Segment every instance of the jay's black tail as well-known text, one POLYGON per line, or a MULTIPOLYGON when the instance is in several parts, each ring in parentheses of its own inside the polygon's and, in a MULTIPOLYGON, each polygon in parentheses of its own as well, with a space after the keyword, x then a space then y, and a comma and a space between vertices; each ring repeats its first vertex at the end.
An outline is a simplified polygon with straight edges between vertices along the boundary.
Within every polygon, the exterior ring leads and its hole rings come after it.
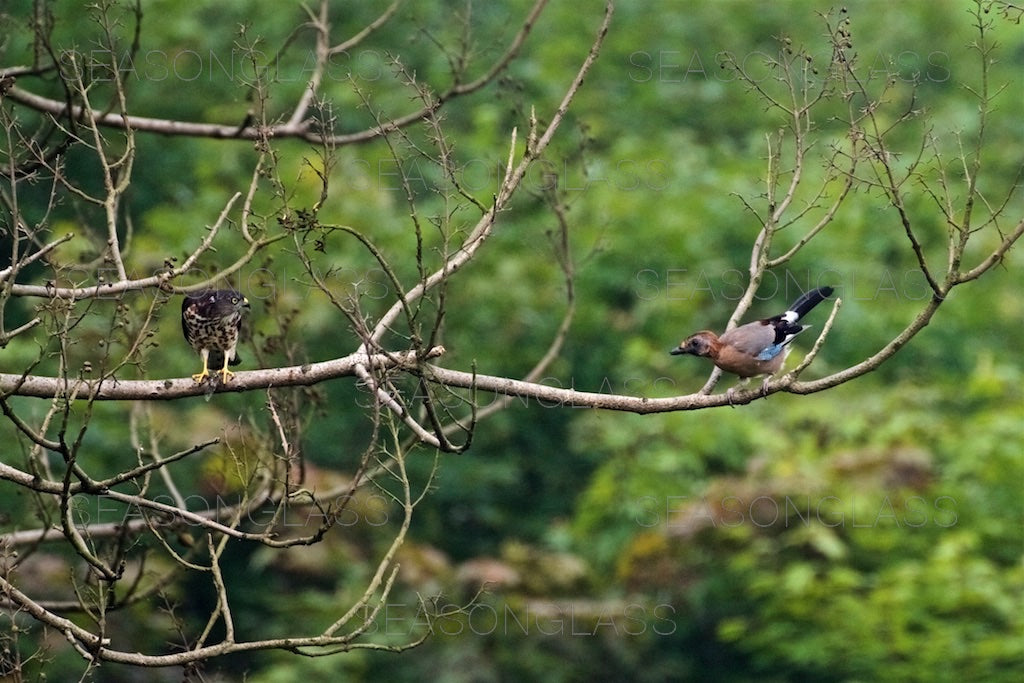
POLYGON ((821 302, 829 297, 833 293, 834 289, 829 286, 814 289, 807 292, 802 295, 791 305, 786 313, 791 313, 796 314, 791 317, 785 314, 789 322, 796 322, 809 312, 821 302))

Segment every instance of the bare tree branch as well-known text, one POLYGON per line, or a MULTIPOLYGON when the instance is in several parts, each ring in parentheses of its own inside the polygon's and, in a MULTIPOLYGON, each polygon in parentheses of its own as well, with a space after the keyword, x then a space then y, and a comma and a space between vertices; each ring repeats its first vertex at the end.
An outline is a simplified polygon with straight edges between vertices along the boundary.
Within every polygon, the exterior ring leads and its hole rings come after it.
MULTIPOLYGON (((90 110, 87 118, 98 126, 186 137, 257 141, 271 136, 276 139, 293 138, 312 143, 342 146, 372 141, 397 130, 419 122, 450 100, 476 92, 495 80, 517 56, 548 0, 538 0, 523 22, 519 31, 504 52, 481 77, 467 83, 454 83, 437 97, 433 107, 421 109, 393 119, 380 126, 353 133, 330 135, 319 129, 314 122, 295 116, 287 122, 270 126, 267 130, 251 125, 243 126, 199 123, 90 110)), ((58 119, 68 118, 75 120, 86 118, 86 108, 37 95, 17 87, 11 87, 5 96, 39 112, 47 113, 58 119)), ((8 71, 0 70, 0 80, 8 75, 8 71)))
MULTIPOLYGON (((14 394, 42 398, 62 397, 68 399, 104 401, 111 400, 168 400, 204 395, 208 388, 205 384, 198 384, 190 378, 182 378, 159 380, 120 380, 109 378, 97 380, 36 377, 0 373, 0 394, 7 396, 14 394)), ((331 379, 358 375, 357 367, 414 367, 421 359, 437 357, 444 353, 444 347, 435 347, 422 354, 412 351, 407 352, 371 354, 354 353, 338 359, 290 367, 236 372, 229 383, 216 385, 214 392, 239 392, 289 386, 307 386, 331 379)))

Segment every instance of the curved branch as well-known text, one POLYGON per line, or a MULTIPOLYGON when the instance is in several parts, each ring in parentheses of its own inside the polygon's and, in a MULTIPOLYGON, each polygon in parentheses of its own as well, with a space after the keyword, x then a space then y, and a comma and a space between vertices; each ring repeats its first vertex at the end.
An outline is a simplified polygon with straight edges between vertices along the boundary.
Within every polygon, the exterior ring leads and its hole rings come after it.
POLYGON ((70 620, 44 608, 0 575, 0 591, 9 597, 10 601, 38 621, 51 627, 66 637, 76 648, 82 656, 91 661, 109 661, 144 667, 158 667, 182 665, 228 654, 274 649, 293 650, 304 647, 323 647, 333 645, 344 645, 351 649, 375 649, 397 651, 404 649, 402 645, 392 646, 352 642, 352 635, 334 637, 314 636, 283 638, 241 642, 223 641, 216 644, 164 655, 151 655, 112 649, 109 638, 101 638, 70 620))
POLYGON ((1001 241, 1000 245, 974 268, 965 273, 958 274, 956 278, 955 284, 961 284, 978 278, 995 265, 1002 261, 1006 253, 1024 234, 1024 219, 1021 219, 1010 234, 1001 241))
POLYGON ((228 266, 220 270, 214 276, 186 286, 170 286, 166 284, 170 279, 184 273, 185 269, 180 267, 151 276, 108 283, 102 282, 92 285, 80 287, 57 287, 41 285, 15 284, 11 286, 11 293, 15 296, 29 296, 80 300, 94 298, 105 298, 126 292, 155 288, 161 288, 173 293, 185 293, 207 289, 216 282, 236 272, 252 260, 254 254, 269 245, 286 237, 288 235, 283 233, 255 241, 244 255, 228 266))
POLYGON ((339 146, 373 141, 395 130, 406 127, 424 119, 450 100, 473 93, 494 81, 518 54, 548 0, 537 0, 518 32, 506 50, 481 77, 468 83, 456 83, 440 94, 431 105, 371 128, 352 133, 333 135, 324 134, 315 121, 298 119, 267 127, 254 125, 244 126, 190 122, 91 110, 87 113, 81 105, 69 105, 65 102, 40 96, 17 87, 11 87, 5 96, 32 109, 60 118, 70 116, 77 121, 88 115, 91 125, 176 136, 252 141, 274 138, 293 138, 316 144, 339 146))
POLYGON ((0 270, 0 283, 4 282, 12 273, 22 269, 44 256, 48 253, 62 244, 74 238, 74 233, 67 233, 61 237, 53 240, 45 245, 41 246, 37 251, 29 255, 22 257, 18 257, 15 264, 0 270))
POLYGON ((801 394, 809 394, 828 389, 856 378, 875 370, 904 346, 919 332, 927 326, 938 309, 944 301, 947 291, 933 296, 922 310, 904 330, 872 356, 855 365, 823 378, 805 382, 794 382, 787 389, 790 393, 801 394))

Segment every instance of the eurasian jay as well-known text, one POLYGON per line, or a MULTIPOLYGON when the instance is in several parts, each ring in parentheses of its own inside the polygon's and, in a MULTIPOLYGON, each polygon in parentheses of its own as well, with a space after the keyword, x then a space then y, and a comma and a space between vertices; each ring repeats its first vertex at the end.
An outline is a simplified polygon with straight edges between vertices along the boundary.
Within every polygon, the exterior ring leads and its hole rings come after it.
POLYGON ((811 326, 796 323, 835 290, 827 286, 809 291, 801 296, 783 313, 770 318, 745 324, 726 332, 720 337, 708 330, 698 332, 686 338, 670 354, 675 355, 688 354, 710 358, 717 367, 745 379, 762 374, 772 375, 781 368, 790 350, 789 343, 801 332, 811 326))

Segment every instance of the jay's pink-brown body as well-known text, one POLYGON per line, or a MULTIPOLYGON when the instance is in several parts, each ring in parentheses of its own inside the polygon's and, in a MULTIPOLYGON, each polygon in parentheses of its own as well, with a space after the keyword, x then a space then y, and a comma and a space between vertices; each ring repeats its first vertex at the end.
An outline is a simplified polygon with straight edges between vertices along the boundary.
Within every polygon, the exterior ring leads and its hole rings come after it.
POLYGON ((719 336, 708 330, 698 332, 684 339, 677 348, 670 352, 674 355, 687 354, 709 358, 717 367, 743 378, 776 373, 782 366, 789 351, 789 344, 795 336, 808 327, 796 323, 818 304, 832 294, 833 287, 820 287, 806 293, 797 299, 786 312, 773 317, 749 323, 735 328, 719 336))

